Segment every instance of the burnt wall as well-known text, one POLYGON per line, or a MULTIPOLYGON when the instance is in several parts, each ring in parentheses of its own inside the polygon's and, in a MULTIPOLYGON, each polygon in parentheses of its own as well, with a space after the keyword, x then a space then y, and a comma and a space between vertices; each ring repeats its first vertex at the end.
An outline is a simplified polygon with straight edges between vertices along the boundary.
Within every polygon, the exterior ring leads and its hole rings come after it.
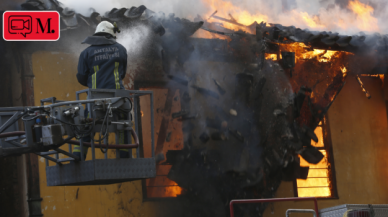
MULTIPOLYGON (((320 208, 328 207, 348 203, 388 203, 386 194, 379 194, 387 190, 379 180, 387 180, 387 173, 383 165, 388 165, 382 155, 386 152, 387 132, 387 117, 385 111, 385 105, 380 80, 363 78, 366 87, 372 95, 372 100, 366 99, 355 79, 350 76, 346 84, 329 111, 329 117, 335 161, 339 199, 332 199, 319 201, 320 208)), ((173 207, 174 201, 154 202, 144 202, 142 196, 142 182, 136 182, 94 187, 46 187, 44 163, 40 161, 40 171, 42 200, 42 207, 44 215, 66 216, 70 215, 79 216, 91 215, 102 216, 106 215, 117 216, 128 215, 165 216, 179 212, 173 207)), ((56 96, 60 99, 75 99, 75 91, 85 88, 78 84, 75 77, 78 53, 38 52, 33 55, 33 71, 36 77, 34 81, 35 87, 36 103, 42 98, 56 96)), ((131 62, 125 82, 126 88, 132 89, 133 85, 128 78, 136 77, 135 81, 152 82, 165 80, 165 76, 160 71, 160 66, 152 66, 153 76, 146 76, 147 68, 137 62, 131 62)), ((311 203, 304 203, 274 204, 275 215, 271 214, 271 205, 266 212, 266 216, 282 216, 287 208, 311 208, 311 203)), ((294 197, 292 182, 283 182, 280 186, 275 197, 294 197)))
MULTIPOLYGON (((318 200, 319 209, 345 204, 388 204, 388 187, 386 183, 388 179, 388 172, 387 168, 388 162, 386 155, 388 152, 388 129, 385 100, 381 80, 376 78, 362 78, 365 86, 372 96, 370 100, 366 98, 355 78, 352 76, 349 76, 344 87, 333 104, 329 111, 329 118, 336 174, 337 186, 339 199, 326 199, 318 200)), ((313 202, 285 202, 283 203, 274 203, 265 213, 265 217, 284 215, 286 210, 290 208, 313 208, 313 202)), ((278 189, 276 196, 277 198, 288 197, 294 197, 293 182, 283 182, 278 189)))

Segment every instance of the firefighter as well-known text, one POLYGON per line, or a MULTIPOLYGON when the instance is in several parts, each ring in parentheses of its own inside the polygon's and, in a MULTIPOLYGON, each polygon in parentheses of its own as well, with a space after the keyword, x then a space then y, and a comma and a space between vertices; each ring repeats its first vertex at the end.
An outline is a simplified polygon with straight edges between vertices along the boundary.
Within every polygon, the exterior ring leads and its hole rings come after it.
MULTIPOLYGON (((127 50, 120 44, 116 42, 116 32, 120 32, 116 25, 114 25, 107 21, 103 21, 98 24, 94 35, 86 38, 82 43, 91 45, 81 53, 79 58, 77 78, 79 83, 84 86, 94 89, 124 89, 122 80, 124 79, 127 67, 127 50)), ((128 138, 127 133, 119 132, 120 144, 127 143, 128 138)), ((128 150, 120 150, 120 158, 128 158, 129 154, 128 150)), ((75 146, 73 151, 75 155, 80 156, 80 146, 75 146)), ((81 138, 83 142, 90 142, 91 138, 90 136, 81 138)), ((87 148, 84 146, 84 155, 86 159, 87 148)), ((88 112, 85 108, 85 116, 88 116, 88 112)), ((124 116, 123 118, 128 118, 124 116)))

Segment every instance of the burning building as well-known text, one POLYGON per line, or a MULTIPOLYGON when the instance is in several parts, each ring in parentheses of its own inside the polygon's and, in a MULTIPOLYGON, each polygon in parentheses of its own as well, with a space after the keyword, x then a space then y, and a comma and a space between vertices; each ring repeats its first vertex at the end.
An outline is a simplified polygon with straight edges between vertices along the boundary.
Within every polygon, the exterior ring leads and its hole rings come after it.
MULTIPOLYGON (((3 53, 0 63, 3 67, 2 95, 4 106, 11 106, 7 102, 25 105, 39 104, 39 99, 55 96, 59 99, 69 100, 75 98, 75 91, 83 89, 76 81, 75 76, 81 40, 93 33, 96 25, 102 20, 118 23, 123 33, 116 39, 127 48, 130 60, 125 81, 125 89, 154 90, 156 154, 163 154, 166 159, 157 163, 157 178, 127 183, 103 186, 46 187, 45 164, 32 154, 25 157, 2 160, 19 166, 21 172, 27 164, 27 175, 9 171, 21 183, 23 179, 28 181, 27 187, 18 191, 28 193, 28 212, 32 215, 67 215, 126 216, 130 215, 167 216, 228 216, 229 200, 296 196, 301 197, 312 196, 324 199, 319 202, 321 208, 347 203, 388 203, 387 188, 384 180, 388 177, 384 152, 388 147, 385 80, 387 36, 378 34, 345 35, 324 31, 326 25, 316 17, 301 15, 305 22, 320 27, 322 32, 263 22, 264 16, 225 15, 215 9, 209 17, 199 16, 191 20, 153 11, 143 6, 110 10, 103 15, 93 11, 88 17, 64 7, 55 0, 31 0, 19 5, 23 10, 55 10, 61 13, 61 38, 58 42, 12 43, 0 41, 0 45, 8 54, 3 53)), ((142 120, 138 126, 143 147, 140 154, 151 157, 149 99, 139 100, 138 115, 142 120)), ((257 204, 236 207, 236 215, 253 216, 283 215, 288 204, 257 204)), ((361 10, 370 8, 357 1, 350 1, 348 5, 360 13, 363 20, 371 19, 370 14, 361 10)), ((298 1, 281 1, 285 12, 293 13, 298 1)), ((304 203, 291 206, 304 208, 304 203)), ((14 200, 24 198, 15 194, 14 200)), ((212 7, 219 5, 214 0, 212 7)), ((113 151, 108 157, 114 157, 113 151)), ((377 26, 371 25, 373 31, 377 26)))

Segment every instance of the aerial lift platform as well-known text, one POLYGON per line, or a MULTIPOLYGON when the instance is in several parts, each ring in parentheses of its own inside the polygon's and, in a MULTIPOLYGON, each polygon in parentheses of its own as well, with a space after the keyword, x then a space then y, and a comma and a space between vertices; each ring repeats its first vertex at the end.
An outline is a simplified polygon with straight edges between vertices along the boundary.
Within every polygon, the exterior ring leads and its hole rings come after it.
POLYGON ((112 184, 156 177, 156 165, 154 153, 154 134, 153 91, 95 89, 87 89, 76 92, 76 101, 60 101, 53 97, 41 100, 41 106, 0 108, 0 157, 6 157, 12 155, 18 155, 26 153, 34 153, 46 159, 46 174, 48 186, 72 186, 112 184), (151 145, 152 155, 149 159, 142 157, 142 144, 139 144, 138 129, 134 130, 132 125, 139 126, 138 110, 139 97, 150 95, 151 126, 151 145), (119 144, 119 133, 128 136, 128 141, 134 140, 134 144, 119 144), (92 160, 84 160, 83 147, 91 147, 92 160), (116 159, 107 158, 107 149, 116 149, 116 159), (128 149, 130 158, 120 158, 119 149, 128 149), (108 141, 109 133, 115 133, 115 144, 109 146, 108 141), (72 145, 79 145, 81 152, 80 157, 72 152, 72 145), (96 159, 96 147, 104 153, 104 159, 96 159), (93 138, 89 144, 79 139, 88 135, 93 138), (22 119, 24 131, 20 131, 18 119, 22 119), (87 93, 87 100, 80 100, 80 95, 87 93), (136 149, 136 157, 132 157, 132 149, 136 149), (61 147, 68 143, 68 151, 61 147), (66 158, 59 158, 59 154, 64 154, 66 158), (96 132, 100 138, 95 139, 96 132), (56 163, 50 166, 49 161, 56 163))

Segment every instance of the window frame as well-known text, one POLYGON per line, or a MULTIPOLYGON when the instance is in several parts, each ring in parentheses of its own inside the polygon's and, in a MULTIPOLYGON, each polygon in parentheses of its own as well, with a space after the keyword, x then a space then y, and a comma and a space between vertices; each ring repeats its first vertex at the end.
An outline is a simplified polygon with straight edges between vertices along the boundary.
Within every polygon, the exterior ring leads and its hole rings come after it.
MULTIPOLYGON (((331 191, 331 196, 329 197, 320 197, 318 196, 315 198, 320 199, 339 199, 337 188, 336 174, 332 143, 330 127, 329 118, 328 114, 326 114, 323 119, 321 127, 322 127, 323 142, 324 146, 323 148, 319 148, 319 150, 325 150, 327 154, 327 158, 329 163, 329 178, 332 186, 331 191)), ((297 179, 294 179, 293 182, 294 193, 294 197, 299 197, 298 192, 297 179)))

